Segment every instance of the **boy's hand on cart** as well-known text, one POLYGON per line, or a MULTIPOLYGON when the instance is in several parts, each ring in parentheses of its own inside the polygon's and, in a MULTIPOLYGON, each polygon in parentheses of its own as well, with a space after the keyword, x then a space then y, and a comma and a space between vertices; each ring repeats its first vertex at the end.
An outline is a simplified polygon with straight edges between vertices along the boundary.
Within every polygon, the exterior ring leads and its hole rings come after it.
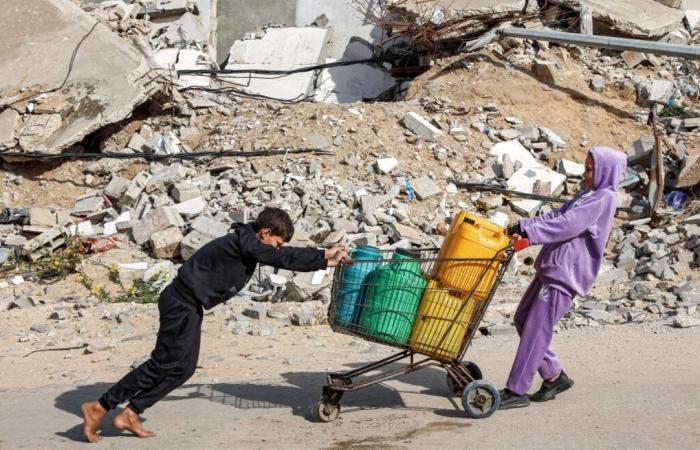
POLYGON ((334 267, 343 262, 349 260, 348 250, 349 248, 347 244, 338 243, 334 245, 329 249, 325 250, 325 258, 328 263, 328 267, 334 267))

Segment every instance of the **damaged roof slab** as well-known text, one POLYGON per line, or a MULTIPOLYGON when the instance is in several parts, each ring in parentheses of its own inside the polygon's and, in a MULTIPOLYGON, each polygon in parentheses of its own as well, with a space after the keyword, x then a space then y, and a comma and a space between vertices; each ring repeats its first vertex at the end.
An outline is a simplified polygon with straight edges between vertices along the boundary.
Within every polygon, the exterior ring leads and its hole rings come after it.
POLYGON ((578 10, 584 5, 591 8, 596 25, 596 34, 606 34, 600 29, 601 25, 614 31, 628 36, 647 38, 659 38, 676 29, 680 26, 684 13, 680 10, 668 7, 653 0, 618 0, 614 1, 604 0, 551 0, 552 3, 578 10))
MULTIPOLYGON (((84 39, 76 54, 70 74, 62 88, 45 96, 44 100, 51 102, 53 96, 62 96, 70 107, 58 114, 29 114, 24 125, 20 124, 17 132, 20 143, 24 141, 27 146, 22 148, 25 152, 39 152, 55 154, 100 128, 123 119, 153 94, 154 87, 147 88, 140 79, 149 69, 140 53, 101 23, 95 26, 95 20, 69 0, 25 0, 6 4, 0 17, 0 27, 3 31, 3 38, 0 42, 0 105, 7 104, 10 98, 22 98, 32 94, 55 89, 61 85, 69 71, 71 56, 79 42, 84 39), (36 129, 28 130, 24 140, 24 129, 43 115, 60 117, 60 126, 45 130, 37 136, 36 129), (25 88, 21 93, 17 88, 25 88)), ((26 102, 14 104, 15 108, 26 108, 26 102)))
MULTIPOLYGON (((328 30, 321 28, 305 27, 303 28, 271 28, 266 30, 264 38, 236 41, 231 49, 226 70, 292 70, 317 65, 325 60, 327 48, 328 30)), ((317 74, 315 70, 293 74, 282 78, 277 75, 256 74, 251 78, 249 73, 234 75, 226 75, 226 79, 241 85, 241 89, 250 94, 264 96, 282 100, 292 101, 304 99, 311 94, 317 74)))

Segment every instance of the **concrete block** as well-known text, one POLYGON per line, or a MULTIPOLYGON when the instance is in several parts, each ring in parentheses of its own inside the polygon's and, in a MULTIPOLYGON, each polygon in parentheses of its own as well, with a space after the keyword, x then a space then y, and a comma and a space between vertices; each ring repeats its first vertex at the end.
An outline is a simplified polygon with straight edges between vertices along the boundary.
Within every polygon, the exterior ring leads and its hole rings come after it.
POLYGON ((179 183, 175 185, 171 192, 173 199, 178 202, 184 202, 191 199, 196 198, 202 195, 201 191, 194 185, 188 182, 183 183, 179 183))
POLYGON ((57 225, 57 218, 54 212, 48 208, 34 207, 30 209, 29 213, 30 221, 30 225, 35 226, 41 226, 52 227, 57 225))
POLYGON ((76 225, 76 234, 79 236, 91 236, 96 234, 92 224, 93 223, 88 220, 86 220, 81 222, 76 225))
POLYGON ((683 126, 688 129, 691 129, 700 128, 700 117, 695 117, 697 118, 688 118, 683 120, 683 126))
POLYGON ((181 244, 181 256, 183 260, 187 260, 200 248, 207 243, 215 238, 209 234, 194 230, 185 236, 181 244))
POLYGON ((680 188, 685 187, 691 187, 700 184, 700 148, 688 150, 688 154, 684 161, 675 186, 680 188))
MULTIPOLYGON (((149 69, 142 55, 132 44, 104 25, 99 24, 81 44, 69 78, 61 93, 75 108, 63 117, 59 114, 32 115, 29 121, 32 129, 23 128, 20 138, 24 150, 57 154, 67 147, 106 125, 122 120, 138 105, 155 93, 156 89, 148 84, 149 77, 142 77, 149 69)), ((38 91, 61 84, 66 75, 69 58, 60 59, 58 55, 70 54, 74 47, 93 27, 96 20, 73 2, 53 0, 27 0, 5 4, 0 19, 0 29, 4 30, 3 37, 4 58, 0 64, 0 92, 7 92, 22 87, 32 91, 38 91)))
POLYGON ((582 177, 585 171, 585 165, 568 160, 564 159, 560 160, 558 168, 559 172, 568 176, 582 177))
POLYGON ((124 193, 119 201, 119 205, 123 207, 126 206, 133 206, 136 201, 144 190, 147 182, 149 180, 150 176, 147 171, 143 171, 138 174, 132 179, 124 193))
POLYGON ((14 147, 17 143, 16 139, 16 130, 20 122, 20 116, 14 109, 7 109, 0 113, 0 151, 14 147))
POLYGON ((391 157, 389 158, 378 159, 376 162, 376 166, 379 172, 384 174, 388 174, 395 168, 399 165, 399 161, 395 158, 391 157))
POLYGON ((121 198, 124 193, 129 185, 129 180, 115 175, 112 178, 108 184, 105 188, 104 193, 110 200, 117 201, 121 198))
POLYGON ((403 119, 403 125, 414 133, 429 139, 435 139, 445 134, 433 125, 425 118, 414 112, 408 112, 403 119))
POLYGON ((191 226, 193 230, 214 237, 214 238, 223 236, 229 233, 230 225, 228 224, 217 221, 209 217, 203 216, 199 216, 192 222, 191 226))
POLYGON ((647 59, 647 56, 643 53, 628 51, 624 51, 620 55, 627 66, 631 69, 636 67, 647 59))
POLYGON ((599 75, 595 75, 591 78, 590 83, 590 85, 591 89, 595 92, 602 92, 604 91, 606 86, 605 81, 603 77, 599 75))
POLYGON ((180 256, 180 246, 183 236, 180 228, 173 226, 153 234, 150 238, 151 247, 156 257, 165 259, 180 256))
POLYGON ((508 155, 513 164, 520 163, 521 167, 526 168, 537 168, 544 167, 521 143, 516 140, 499 143, 493 146, 489 152, 489 156, 495 156, 503 165, 504 155, 508 155))
POLYGON ((6 262, 12 257, 13 257, 15 253, 14 249, 13 249, 6 247, 0 247, 0 266, 6 262))
POLYGON ((534 74, 538 79, 547 84, 557 84, 559 75, 559 70, 557 66, 554 62, 539 60, 535 60, 532 67, 532 70, 534 74))
POLYGON ((566 140, 561 135, 550 129, 545 127, 540 126, 539 129, 542 137, 551 145, 556 148, 564 148, 566 145, 566 140))
MULTIPOLYGON (((566 182, 566 176, 553 171, 545 166, 540 167, 528 168, 524 167, 518 170, 507 182, 508 189, 529 193, 533 193, 536 181, 547 184, 551 187, 548 196, 557 191, 566 182)), ((515 209, 522 212, 531 217, 535 214, 542 204, 540 200, 515 200, 512 204, 515 209)))
MULTIPOLYGON (((323 28, 303 27, 305 28, 273 28, 265 30, 265 36, 261 39, 237 41, 231 47, 227 69, 232 70, 259 69, 280 70, 290 70, 312 65, 316 65, 325 61, 328 36, 328 30, 323 28)), ((316 76, 315 72, 304 72, 281 78, 276 75, 272 76, 258 75, 243 89, 250 94, 262 95, 279 99, 292 100, 307 97, 313 89, 316 76)))
POLYGON ((638 140, 636 141, 627 149, 628 163, 631 166, 639 164, 646 166, 650 162, 651 154, 655 146, 655 141, 653 136, 643 136, 638 140))
POLYGON ((693 32, 700 27, 700 10, 689 10, 685 12, 685 20, 688 27, 691 32, 693 32))
POLYGON ((103 235, 108 236, 114 235, 121 231, 119 230, 118 225, 122 223, 126 223, 130 222, 131 218, 131 212, 127 210, 120 214, 115 220, 111 221, 105 222, 103 231, 103 235))
POLYGON ((101 192, 93 192, 82 196, 75 200, 75 204, 72 215, 77 216, 83 216, 91 214, 100 210, 104 207, 104 199, 101 192))
POLYGON ((203 212, 207 206, 207 204, 203 197, 200 196, 177 204, 172 207, 179 213, 187 217, 197 216, 203 212))
POLYGON ((161 207, 156 209, 151 213, 135 223, 132 230, 132 234, 135 242, 140 245, 148 242, 152 235, 169 227, 183 227, 184 223, 177 210, 172 207, 161 207))
POLYGON ((418 199, 423 200, 440 195, 444 191, 438 186, 437 182, 426 176, 417 179, 411 180, 411 184, 418 199))
POLYGON ((649 102, 662 104, 663 105, 667 104, 673 92, 674 87, 673 82, 668 80, 664 80, 656 79, 658 80, 653 80, 647 91, 647 97, 646 97, 649 102))
POLYGON ((186 175, 186 170, 182 164, 178 163, 174 163, 153 175, 148 180, 145 187, 145 191, 149 194, 158 191, 164 193, 175 183, 182 179, 186 175))

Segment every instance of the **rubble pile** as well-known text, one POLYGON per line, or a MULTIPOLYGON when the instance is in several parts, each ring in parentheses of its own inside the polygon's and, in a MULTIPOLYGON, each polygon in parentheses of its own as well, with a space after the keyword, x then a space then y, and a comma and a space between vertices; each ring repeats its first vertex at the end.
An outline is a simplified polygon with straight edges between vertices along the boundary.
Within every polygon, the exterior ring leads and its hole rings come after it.
MULTIPOLYGON (((154 96, 155 87, 139 86, 139 95, 119 117, 88 126, 53 146, 53 136, 71 129, 71 118, 85 118, 85 107, 103 108, 107 96, 94 96, 81 82, 79 69, 64 88, 43 92, 38 81, 7 95, 0 89, 0 150, 55 153, 84 150, 79 140, 107 124, 118 124, 93 146, 104 152, 169 155, 169 161, 134 164, 128 159, 104 159, 86 164, 84 175, 85 192, 65 208, 16 203, 13 196, 3 196, 0 214, 0 266, 19 260, 37 261, 52 255, 76 235, 101 252, 114 247, 148 254, 134 267, 119 263, 119 270, 143 281, 162 267, 171 280, 178 266, 209 241, 228 233, 233 223, 250 221, 265 205, 286 209, 296 225, 292 245, 329 246, 338 242, 391 249, 440 246, 449 218, 458 210, 477 211, 503 226, 550 211, 580 189, 585 166, 579 156, 592 145, 604 145, 557 120, 534 120, 485 94, 469 103, 453 101, 448 91, 470 83, 469 76, 495 69, 493 61, 541 80, 541 91, 560 91, 588 108, 609 109, 616 120, 632 122, 641 129, 652 116, 651 131, 629 137, 628 166, 619 195, 618 221, 595 293, 577 301, 562 327, 663 320, 678 328, 694 323, 699 300, 700 228, 694 196, 700 180, 700 67, 697 61, 505 38, 487 45, 481 53, 449 64, 437 58, 435 72, 414 82, 424 87, 416 101, 338 106, 296 104, 306 100, 335 97, 335 101, 411 97, 401 86, 408 77, 397 76, 389 63, 365 66, 381 73, 381 83, 370 88, 357 77, 348 82, 362 85, 363 96, 320 85, 319 80, 340 81, 329 69, 301 72, 289 77, 230 74, 175 76, 176 70, 216 68, 215 22, 207 14, 209 1, 190 0, 77 2, 90 16, 78 11, 82 21, 98 19, 95 29, 110 45, 126 47, 135 72, 113 71, 132 86, 139 74, 150 73, 168 88, 150 107, 128 117, 136 105, 154 96), (299 143, 322 154, 187 159, 195 152, 264 151, 299 143), (430 88, 441 81, 438 73, 463 70, 469 75, 437 96, 430 88), (572 71, 585 75, 584 91, 562 86, 572 71), (605 100, 627 99, 631 110, 619 111, 605 100)), ((223 319, 226 332, 270 336, 278 324, 307 326, 323 323, 330 296, 331 272, 295 273, 263 267, 235 300, 212 313, 223 319)), ((334 31, 319 18, 311 27, 266 27, 233 44, 227 70, 291 70, 325 62, 334 31)), ((668 40, 672 34, 698 43, 700 15, 658 6, 673 26, 649 29, 619 21, 619 6, 590 1, 595 25, 614 24, 613 29, 668 40)), ((49 321, 95 317, 116 322, 115 333, 128 333, 128 323, 142 312, 155 313, 151 305, 105 305, 93 294, 50 306, 49 321)), ((485 318, 482 332, 490 335, 515 332, 511 325, 517 302, 533 273, 532 267, 515 265, 508 269, 507 280, 485 318)), ((35 308, 39 303, 19 288, 34 274, 14 274, 0 285, 1 308, 35 308)), ((555 27, 555 18, 571 2, 557 1, 553 11, 541 12, 530 2, 524 27, 555 27)), ((350 40, 348 54, 370 58, 383 48, 350 40)), ((499 18, 518 16, 523 2, 498 2, 499 18)), ((7 192, 27 182, 5 166, 7 192)), ((21 338, 35 342, 47 328, 39 324, 21 338)), ((458 20, 447 14, 430 16, 434 26, 458 20)), ((475 20, 490 11, 469 11, 469 26, 485 24, 475 20)), ((424 71, 427 58, 421 55, 409 70, 424 71)), ((417 32, 428 23, 417 19, 409 28, 417 32)), ((592 125, 582 114, 579 128, 589 131, 592 125)), ((60 0, 30 0, 38 5, 56 5, 60 0)), ((104 343, 89 342, 97 352, 104 343)), ((101 44, 92 53, 105 51, 101 44)))

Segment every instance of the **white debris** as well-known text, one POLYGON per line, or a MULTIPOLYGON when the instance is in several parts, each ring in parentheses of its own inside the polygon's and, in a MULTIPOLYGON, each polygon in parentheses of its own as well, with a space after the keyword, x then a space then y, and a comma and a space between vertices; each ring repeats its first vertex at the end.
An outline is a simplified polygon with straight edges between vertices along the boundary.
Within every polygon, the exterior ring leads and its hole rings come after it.
POLYGON ((404 126, 416 134, 431 139, 437 138, 443 135, 443 132, 431 124, 428 120, 414 112, 408 112, 403 119, 404 126))
POLYGON ((559 172, 568 176, 573 176, 580 177, 584 175, 585 169, 585 165, 568 160, 562 159, 559 163, 559 172))
POLYGON ((378 159, 376 163, 378 170, 382 173, 387 174, 391 172, 395 168, 399 165, 399 161, 395 158, 391 157, 389 158, 378 159))

